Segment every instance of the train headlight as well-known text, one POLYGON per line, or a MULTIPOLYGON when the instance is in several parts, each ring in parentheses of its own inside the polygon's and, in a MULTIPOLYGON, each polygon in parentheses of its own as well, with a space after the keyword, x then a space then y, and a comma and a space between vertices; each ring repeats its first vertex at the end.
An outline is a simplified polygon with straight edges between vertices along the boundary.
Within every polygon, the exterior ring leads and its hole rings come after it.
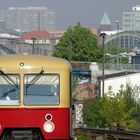
POLYGON ((54 124, 55 123, 53 123, 49 121, 50 122, 45 122, 43 127, 45 132, 49 133, 53 132, 55 127, 54 124))

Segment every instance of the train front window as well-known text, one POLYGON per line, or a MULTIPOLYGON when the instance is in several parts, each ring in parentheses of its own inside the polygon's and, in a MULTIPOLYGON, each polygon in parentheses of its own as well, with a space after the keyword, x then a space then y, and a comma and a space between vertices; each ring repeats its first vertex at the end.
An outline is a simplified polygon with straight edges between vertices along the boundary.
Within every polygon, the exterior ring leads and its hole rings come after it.
POLYGON ((32 75, 28 74, 24 76, 24 104, 27 105, 57 105, 59 104, 60 96, 59 92, 60 90, 59 88, 60 84, 59 79, 59 75, 53 74, 41 74, 37 75, 33 74, 32 75))
POLYGON ((0 75, 0 106, 3 105, 19 105, 20 103, 20 87, 19 89, 20 85, 19 87, 20 84, 19 75, 12 75, 3 73, 1 74, 0 75))

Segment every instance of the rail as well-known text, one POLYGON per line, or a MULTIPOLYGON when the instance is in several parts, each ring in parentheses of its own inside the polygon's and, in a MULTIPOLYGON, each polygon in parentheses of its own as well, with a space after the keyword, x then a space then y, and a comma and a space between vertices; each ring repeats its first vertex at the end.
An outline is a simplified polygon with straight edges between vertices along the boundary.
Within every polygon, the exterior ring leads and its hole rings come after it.
POLYGON ((77 135, 81 132, 85 134, 86 135, 87 133, 88 137, 90 134, 91 138, 95 138, 99 137, 103 140, 105 139, 110 140, 140 140, 140 132, 134 131, 117 130, 113 130, 97 129, 81 128, 80 128, 76 128, 78 129, 75 129, 75 134, 77 135))

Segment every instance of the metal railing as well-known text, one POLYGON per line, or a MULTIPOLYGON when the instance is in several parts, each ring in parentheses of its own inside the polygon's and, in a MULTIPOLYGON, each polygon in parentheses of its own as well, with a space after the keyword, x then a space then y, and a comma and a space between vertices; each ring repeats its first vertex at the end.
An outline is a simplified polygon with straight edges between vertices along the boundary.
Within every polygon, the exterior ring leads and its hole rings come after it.
MULTIPOLYGON (((109 63, 105 63, 105 68, 104 66, 105 70, 110 71, 140 71, 140 64, 117 64, 109 63)), ((79 69, 77 68, 82 69, 90 69, 90 64, 91 66, 93 62, 88 62, 76 61, 72 61, 71 64, 72 64, 72 68, 76 68, 79 69)), ((102 63, 95 63, 95 64, 98 68, 99 71, 103 70, 102 69, 102 63)))
POLYGON ((1 50, 6 53, 9 54, 15 54, 16 52, 15 51, 8 48, 8 47, 1 44, 0 45, 0 50, 1 50))

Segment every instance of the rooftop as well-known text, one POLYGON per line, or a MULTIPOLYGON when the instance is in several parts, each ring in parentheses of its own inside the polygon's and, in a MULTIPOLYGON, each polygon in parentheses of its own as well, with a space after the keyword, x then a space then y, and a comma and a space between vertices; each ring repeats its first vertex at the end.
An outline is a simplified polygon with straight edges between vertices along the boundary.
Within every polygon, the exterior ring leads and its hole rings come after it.
POLYGON ((44 6, 40 7, 42 6, 35 6, 37 7, 33 6, 28 6, 30 7, 9 7, 9 10, 27 10, 25 9, 32 10, 48 10, 48 8, 44 6))
POLYGON ((28 40, 29 38, 29 40, 34 38, 35 39, 44 39, 45 40, 54 38, 53 37, 52 33, 51 35, 48 31, 42 30, 37 31, 39 30, 33 30, 33 31, 26 33, 21 37, 21 40, 28 40))

